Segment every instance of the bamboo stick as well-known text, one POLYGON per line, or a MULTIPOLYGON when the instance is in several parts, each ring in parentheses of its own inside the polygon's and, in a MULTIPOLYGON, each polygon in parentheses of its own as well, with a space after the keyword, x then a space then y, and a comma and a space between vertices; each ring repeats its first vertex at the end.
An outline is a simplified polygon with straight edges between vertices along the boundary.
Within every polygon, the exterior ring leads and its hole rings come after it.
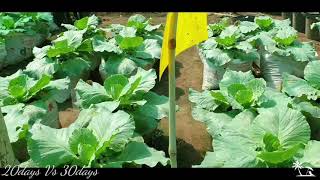
POLYGON ((173 21, 173 24, 172 29, 169 30, 172 32, 168 33, 173 35, 169 41, 169 54, 170 56, 168 68, 169 76, 169 101, 170 105, 169 114, 169 149, 168 149, 170 157, 171 164, 171 168, 177 168, 177 161, 176 140, 176 97, 175 90, 176 86, 175 71, 175 55, 176 41, 177 23, 178 17, 178 13, 173 13, 172 17, 173 21))

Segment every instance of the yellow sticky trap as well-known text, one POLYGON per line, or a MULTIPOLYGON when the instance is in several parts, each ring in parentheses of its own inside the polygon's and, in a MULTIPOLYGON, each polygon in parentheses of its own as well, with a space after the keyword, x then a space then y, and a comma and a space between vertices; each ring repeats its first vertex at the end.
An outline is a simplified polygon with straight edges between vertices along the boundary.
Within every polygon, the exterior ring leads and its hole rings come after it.
MULTIPOLYGON (((176 37, 176 50, 175 54, 176 56, 187 49, 207 39, 208 39, 207 22, 207 13, 178 13, 178 17, 176 37)), ((169 63, 169 40, 172 39, 174 33, 170 30, 174 24, 172 17, 172 13, 168 13, 166 23, 164 34, 163 41, 160 63, 159 76, 161 80, 161 78, 163 73, 167 67, 169 63)))
POLYGON ((166 23, 165 27, 163 40, 162 45, 162 49, 160 61, 159 78, 160 80, 162 76, 162 75, 169 63, 170 56, 169 53, 169 41, 174 35, 173 31, 171 31, 172 27, 173 27, 175 22, 174 22, 172 17, 173 15, 173 13, 168 13, 167 16, 166 23))
POLYGON ((207 22, 207 13, 178 13, 178 22, 176 38, 177 40, 176 52, 176 56, 180 54, 180 53, 193 46, 196 45, 205 40, 208 39, 207 22))

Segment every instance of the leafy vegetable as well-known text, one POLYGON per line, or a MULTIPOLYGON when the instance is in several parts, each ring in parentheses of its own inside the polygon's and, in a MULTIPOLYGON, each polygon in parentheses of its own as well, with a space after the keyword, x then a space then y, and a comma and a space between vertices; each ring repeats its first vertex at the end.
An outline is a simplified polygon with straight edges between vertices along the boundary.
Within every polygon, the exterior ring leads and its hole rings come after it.
POLYGON ((319 75, 320 65, 319 61, 311 61, 313 62, 309 62, 307 66, 305 67, 304 74, 305 75, 304 79, 299 78, 292 75, 286 74, 283 75, 284 80, 283 83, 283 92, 287 93, 288 95, 297 97, 301 97, 305 95, 310 100, 317 100, 320 96, 320 77, 319 75))
POLYGON ((35 56, 35 60, 26 67, 25 72, 29 75, 33 77, 38 78, 43 74, 54 76, 56 78, 62 78, 67 77, 74 78, 78 78, 83 76, 83 74, 88 72, 96 67, 99 60, 99 54, 95 50, 94 46, 94 42, 98 39, 104 37, 105 33, 103 30, 98 28, 99 23, 98 19, 95 15, 91 15, 93 16, 83 18, 77 21, 72 25, 63 24, 63 26, 67 28, 67 31, 61 33, 58 38, 53 41, 51 45, 45 46, 41 48, 34 48, 33 52, 35 56))
POLYGON ((0 77, 1 86, 0 87, 0 105, 5 116, 4 117, 9 133, 10 141, 15 142, 19 139, 25 138, 25 134, 28 130, 29 126, 31 126, 35 123, 41 121, 43 124, 56 127, 57 123, 56 119, 58 115, 56 104, 56 102, 61 103, 69 98, 69 79, 66 78, 52 81, 50 76, 44 75, 39 79, 34 79, 19 71, 16 73, 7 77, 0 77), (51 118, 50 121, 42 121, 41 119, 48 116, 51 118))
POLYGON ((23 32, 28 34, 33 35, 37 33, 40 33, 48 35, 49 32, 51 27, 54 26, 53 17, 51 13, 45 12, 14 12, 16 13, 9 12, 5 12, 0 14, 0 37, 4 38, 5 37, 10 34, 23 32), (42 26, 45 25, 47 26, 42 26))
POLYGON ((290 26, 290 20, 277 20, 270 18, 272 17, 264 16, 262 17, 256 17, 255 22, 260 26, 261 30, 247 40, 249 42, 257 47, 261 48, 265 50, 271 54, 275 54, 279 56, 290 56, 293 60, 298 61, 312 61, 317 59, 317 54, 315 49, 311 43, 305 42, 301 42, 297 39, 298 35, 296 30, 290 26))
POLYGON ((297 35, 297 31, 293 28, 289 26, 285 26, 287 27, 284 27, 277 32, 274 38, 277 43, 281 46, 288 46, 292 44, 297 38, 298 37, 297 35))
POLYGON ((313 137, 316 137, 320 130, 320 124, 319 120, 320 116, 320 107, 318 101, 320 94, 320 77, 319 75, 320 65, 319 61, 311 61, 306 65, 304 72, 304 79, 299 78, 292 75, 287 74, 283 74, 283 87, 282 91, 292 97, 295 97, 291 104, 292 108, 296 109, 304 113, 307 119, 311 126, 312 134, 313 137))
MULTIPOLYGON (((203 43, 199 45, 199 50, 200 56, 204 58, 207 62, 210 67, 215 69, 223 66, 225 68, 234 63, 236 64, 249 63, 260 60, 260 55, 257 49, 257 41, 260 37, 260 33, 266 30, 260 28, 258 24, 254 22, 245 21, 241 21, 233 25, 229 23, 227 19, 222 19, 221 22, 211 25, 209 25, 208 30, 209 34, 211 34, 209 39, 203 43)), ((260 19, 257 17, 256 22, 260 19)), ((271 41, 275 41, 272 38, 271 41)))
POLYGON ((147 19, 143 16, 139 14, 137 14, 130 17, 129 17, 127 25, 130 27, 134 27, 137 31, 137 35, 140 36, 141 36, 147 39, 151 38, 152 39, 157 39, 161 41, 162 41, 161 33, 160 35, 157 31, 161 26, 161 24, 156 25, 152 25, 149 23, 151 19, 147 19))
POLYGON ((85 167, 121 167, 126 163, 131 163, 135 165, 146 165, 153 167, 159 163, 166 165, 168 161, 163 152, 156 150, 147 146, 141 139, 134 136, 135 124, 131 116, 123 111, 118 111, 114 113, 110 112, 108 106, 103 105, 98 107, 94 106, 88 109, 82 110, 76 122, 67 128, 59 129, 55 129, 38 124, 34 125, 31 131, 31 137, 28 143, 28 147, 30 154, 31 161, 38 167, 45 167, 48 165, 54 165, 60 167, 66 164, 73 165, 79 165, 85 167))
POLYGON ((156 74, 154 70, 150 70, 146 71, 140 68, 139 67, 137 73, 129 78, 121 74, 113 75, 107 78, 104 83, 104 86, 94 82, 90 85, 80 80, 76 87, 77 97, 77 105, 83 109, 89 108, 91 105, 103 102, 114 102, 117 104, 116 109, 123 110, 134 116, 134 119, 136 123, 136 130, 142 134, 149 132, 157 127, 157 122, 164 117, 166 117, 168 112, 168 98, 164 96, 160 96, 150 91, 155 85, 156 74), (146 115, 145 112, 149 112, 146 115))
POLYGON ((218 23, 210 24, 208 26, 209 37, 216 36, 220 34, 229 24, 230 26, 229 18, 225 17, 226 18, 222 18, 218 23))
MULTIPOLYGON (((207 127, 208 133, 213 137, 213 152, 208 152, 204 160, 201 164, 193 167, 291 167, 293 162, 297 160, 305 162, 304 164, 314 167, 318 167, 319 158, 312 160, 310 152, 316 150, 318 141, 311 141, 311 133, 314 129, 307 121, 308 117, 303 114, 303 108, 313 114, 319 116, 320 111, 303 101, 291 98, 270 88, 266 88, 266 84, 264 80, 255 78, 250 72, 238 72, 227 70, 219 85, 220 90, 198 92, 194 90, 190 89, 189 99, 193 104, 192 114, 195 119, 204 123, 207 127)), ((316 73, 315 69, 308 70, 311 66, 310 64, 306 70, 316 73)), ((313 64, 313 68, 317 67, 313 64)))
POLYGON ((105 62, 103 59, 100 70, 109 76, 115 74, 123 74, 129 76, 135 73, 138 67, 145 68, 153 64, 156 60, 160 59, 161 45, 157 40, 153 39, 145 39, 141 36, 137 36, 138 32, 136 28, 130 27, 124 27, 119 33, 119 34, 107 41, 102 39, 99 43, 104 46, 103 52, 108 52, 105 62))
MULTIPOLYGON (((194 167, 291 167, 294 160, 295 159, 300 156, 299 152, 304 149, 310 138, 310 128, 304 116, 298 111, 283 106, 280 108, 276 108, 264 109, 255 119, 250 112, 246 111, 242 112, 230 121, 226 122, 219 129, 220 133, 213 136, 213 142, 214 152, 208 152, 202 164, 194 167)), ((210 126, 210 128, 214 128, 217 132, 217 127, 210 126)))
POLYGON ((238 72, 227 69, 219 85, 221 90, 205 91, 201 93, 191 89, 190 90, 189 100, 193 103, 195 103, 195 109, 200 108, 204 109, 208 111, 217 112, 227 112, 231 109, 236 110, 242 110, 246 109, 255 108, 257 104, 259 99, 263 94, 265 90, 266 86, 266 82, 262 79, 255 79, 251 72, 238 72))
POLYGON ((256 16, 254 20, 257 25, 263 30, 269 30, 270 28, 271 26, 272 28, 273 23, 273 19, 271 17, 267 16, 258 16, 257 18, 256 16))

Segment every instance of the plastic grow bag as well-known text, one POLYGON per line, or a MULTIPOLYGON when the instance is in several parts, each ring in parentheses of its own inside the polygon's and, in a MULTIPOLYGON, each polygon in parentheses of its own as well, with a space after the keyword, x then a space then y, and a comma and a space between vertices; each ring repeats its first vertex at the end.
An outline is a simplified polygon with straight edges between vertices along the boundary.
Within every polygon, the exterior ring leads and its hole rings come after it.
POLYGON ((3 43, 1 43, 0 52, 0 69, 10 65, 14 65, 22 61, 31 57, 33 56, 32 51, 33 47, 37 46, 44 42, 45 38, 46 40, 46 35, 41 34, 29 35, 22 33, 15 33, 10 35, 5 38, 3 43))
POLYGON ((304 69, 307 64, 307 62, 301 62, 295 61, 292 57, 288 56, 280 56, 275 54, 271 54, 263 50, 262 50, 260 54, 261 56, 261 67, 262 77, 266 80, 267 84, 267 86, 275 89, 279 91, 282 89, 282 74, 285 73, 285 72, 302 78, 304 75, 304 69))
POLYGON ((11 33, 4 37, 3 37, 0 43, 0 70, 5 67, 10 65, 14 65, 23 61, 33 56, 33 55, 32 51, 35 46, 39 46, 40 45, 50 36, 50 32, 57 30, 58 27, 53 23, 45 23, 44 22, 37 24, 37 26, 38 30, 34 32, 30 33, 23 32, 19 33, 11 33))

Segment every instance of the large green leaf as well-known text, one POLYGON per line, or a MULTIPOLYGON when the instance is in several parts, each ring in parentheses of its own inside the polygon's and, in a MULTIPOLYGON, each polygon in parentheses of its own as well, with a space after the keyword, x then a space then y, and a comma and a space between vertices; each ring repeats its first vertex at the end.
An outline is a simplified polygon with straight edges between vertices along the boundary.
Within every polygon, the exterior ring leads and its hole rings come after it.
POLYGON ((236 42, 237 38, 239 34, 238 33, 238 29, 239 31, 238 27, 234 26, 235 25, 231 25, 229 26, 223 30, 216 40, 218 43, 224 47, 228 47, 233 46, 236 42))
POLYGON ((45 75, 43 75, 28 91, 28 95, 30 98, 35 95, 49 84, 51 80, 51 76, 45 75))
POLYGON ((125 27, 119 31, 119 35, 123 37, 136 37, 136 32, 137 30, 135 28, 131 27, 125 27))
POLYGON ((220 89, 223 91, 227 91, 228 86, 229 86, 236 83, 243 84, 247 83, 253 79, 255 79, 254 78, 253 74, 249 71, 248 72, 244 72, 238 71, 240 72, 229 70, 231 69, 227 69, 224 75, 223 74, 223 78, 219 84, 220 89))
POLYGON ((93 82, 92 85, 87 84, 87 83, 82 80, 80 80, 77 85, 75 89, 77 93, 77 105, 81 107, 82 108, 89 108, 91 104, 97 104, 101 102, 103 102, 109 99, 109 98, 103 86, 97 83, 93 82))
MULTIPOLYGON (((55 47, 59 47, 57 46, 57 42, 65 41, 66 39, 67 43, 67 47, 74 49, 78 48, 81 44, 83 40, 83 36, 85 32, 85 30, 79 31, 73 30, 69 30, 62 33, 63 35, 59 37, 55 40, 54 41, 55 44, 54 45, 55 47)), ((60 46, 59 48, 61 48, 60 46)))
POLYGON ((253 51, 253 46, 247 41, 242 41, 238 43, 237 43, 235 47, 237 49, 242 51, 246 53, 249 53, 253 51))
POLYGON ((261 111, 257 118, 253 121, 252 126, 253 126, 252 131, 254 137, 258 142, 262 140, 266 133, 270 133, 276 136, 279 140, 282 147, 286 149, 291 148, 296 145, 302 143, 300 144, 305 144, 310 138, 310 128, 308 123, 302 113, 296 110, 291 109, 286 107, 282 107, 280 108, 272 108, 261 111))
POLYGON ((93 47, 92 43, 92 39, 85 39, 77 49, 77 51, 84 52, 89 52, 89 53, 93 51, 94 50, 93 47))
POLYGON ((32 51, 34 55, 36 60, 39 60, 43 58, 47 55, 47 51, 50 49, 50 45, 46 45, 48 46, 44 46, 40 48, 36 47, 33 48, 32 51))
POLYGON ((120 48, 125 50, 132 49, 136 48, 142 45, 143 43, 143 38, 141 37, 125 37, 117 36, 116 39, 118 43, 120 48))
POLYGON ((57 61, 58 60, 53 60, 49 58, 41 58, 43 59, 35 60, 29 63, 24 71, 25 73, 34 78, 40 78, 43 74, 52 76, 53 75, 58 71, 59 65, 57 61))
POLYGON ((119 111, 115 113, 111 113, 107 111, 104 111, 94 116, 88 126, 88 129, 93 130, 93 133, 97 138, 99 142, 98 149, 99 152, 104 152, 105 148, 109 148, 117 152, 119 152, 123 150, 128 142, 129 142, 129 138, 133 135, 135 127, 134 121, 131 116, 123 111, 119 111))
POLYGON ((262 47, 264 51, 265 50, 270 53, 273 53, 279 50, 276 45, 276 41, 272 39, 272 37, 266 32, 261 32, 256 35, 248 39, 247 41, 254 44, 259 47, 262 47))
POLYGON ((41 101, 36 101, 28 105, 21 104, 17 104, 9 106, 7 106, 3 108, 3 112, 7 113, 4 118, 7 126, 9 138, 10 138, 10 142, 15 142, 20 139, 24 139, 26 138, 26 134, 28 131, 29 126, 31 127, 34 123, 38 123, 39 122, 47 126, 57 124, 58 113, 54 111, 54 108, 50 110, 49 103, 50 102, 46 102, 39 100, 41 101))
POLYGON ((19 76, 16 78, 12 79, 9 83, 8 89, 10 94, 11 95, 15 98, 21 101, 25 100, 24 99, 24 96, 27 96, 28 90, 30 87, 30 85, 28 83, 28 77, 25 75, 21 75, 23 76, 19 76))
POLYGON ((305 166, 317 167, 318 169, 320 166, 320 158, 319 154, 320 146, 320 142, 318 141, 313 140, 309 141, 305 148, 303 155, 303 157, 297 160, 305 166))
POLYGON ((291 98, 287 96, 283 93, 277 91, 271 88, 267 87, 263 94, 259 99, 257 103, 262 109, 266 108, 283 107, 287 107, 290 102, 291 104, 291 98))
POLYGON ((260 152, 262 153, 258 154, 258 157, 269 163, 276 164, 284 162, 288 160, 292 160, 292 159, 303 146, 300 144, 298 144, 285 150, 282 150, 270 152, 260 152))
MULTIPOLYGON (((189 91, 189 101, 196 104, 196 106, 200 107, 201 108, 205 109, 209 111, 213 111, 217 108, 218 108, 221 103, 221 101, 219 101, 219 99, 214 98, 209 91, 207 91, 199 92, 190 88, 189 91)), ((222 100, 223 100, 224 97, 221 93, 221 96, 222 100)), ((226 102, 226 101, 222 101, 224 102, 226 102)))
POLYGON ((290 26, 285 26, 287 27, 284 27, 277 32, 274 38, 276 42, 280 45, 284 46, 288 46, 292 44, 297 38, 297 32, 294 28, 290 26))
POLYGON ((69 46, 67 40, 63 40, 56 42, 53 47, 52 45, 47 52, 47 56, 50 58, 60 56, 64 54, 66 54, 70 53, 74 51, 74 48, 69 46))
POLYGON ((70 96, 70 80, 67 76, 67 78, 50 81, 49 84, 43 89, 49 94, 46 94, 46 97, 49 98, 53 98, 56 102, 61 103, 62 103, 67 100, 70 96))
POLYGON ((76 158, 69 147, 68 140, 74 130, 66 128, 60 129, 55 129, 39 124, 35 124, 30 131, 32 135, 28 142, 28 149, 30 158, 34 163, 40 167, 45 167, 49 165, 59 166, 69 162, 76 158))
POLYGON ((293 60, 300 61, 309 61, 316 60, 316 53, 317 55, 315 48, 309 43, 303 42, 305 43, 293 43, 295 44, 286 48, 286 51, 291 54, 291 56, 295 59, 293 60))
POLYGON ((145 104, 137 108, 133 113, 134 118, 136 127, 136 131, 141 134, 145 134, 149 133, 157 128, 159 121, 163 118, 168 116, 169 110, 168 98, 164 96, 156 95, 158 94, 151 92, 149 92, 144 95, 143 99, 147 101, 146 102, 145 104), (148 112, 147 114, 145 113, 148 112))
POLYGON ((247 83, 246 82, 246 87, 252 91, 253 93, 253 99, 257 100, 258 98, 262 96, 262 95, 265 91, 266 87, 266 81, 261 78, 258 78, 251 80, 247 83))
POLYGON ((215 39, 216 38, 209 38, 209 39, 199 45, 199 46, 201 49, 202 50, 206 50, 215 49, 217 46, 218 45, 215 39))
POLYGON ((154 167, 159 163, 163 165, 164 166, 166 166, 169 160, 169 159, 165 157, 165 153, 161 151, 158 151, 152 148, 148 147, 145 143, 132 141, 125 148, 121 153, 120 155, 114 158, 109 162, 109 167, 111 164, 134 163, 140 165, 146 165, 150 167, 154 167))
POLYGON ((78 129, 74 130, 70 138, 69 139, 69 145, 71 150, 74 154, 79 155, 79 160, 85 165, 89 164, 92 160, 94 157, 95 152, 97 147, 99 143, 95 136, 94 136, 92 131, 88 129, 82 128, 83 129, 78 129))
POLYGON ((200 53, 202 53, 209 66, 212 66, 212 68, 216 68, 226 64, 232 60, 228 53, 220 49, 216 48, 213 49, 200 51, 200 53))
POLYGON ((161 49, 161 47, 157 40, 151 39, 147 39, 143 41, 143 45, 138 48, 136 52, 135 50, 135 55, 137 58, 150 59, 160 59, 161 49))
POLYGON ((147 116, 151 117, 155 119, 161 119, 168 116, 169 110, 169 108, 168 97, 164 96, 161 96, 151 91, 145 94, 144 94, 143 98, 147 101, 144 105, 140 107, 138 111, 145 112, 143 113, 148 112, 147 116))
POLYGON ((148 24, 145 28, 146 31, 153 32, 157 30, 161 27, 162 27, 162 24, 154 25, 152 25, 148 24))
POLYGON ((293 108, 303 112, 309 113, 312 117, 316 118, 320 118, 320 105, 314 102, 309 102, 304 100, 300 98, 294 98, 294 101, 292 103, 293 108))
POLYGON ((13 110, 10 112, 5 116, 4 115, 4 119, 7 129, 9 138, 11 143, 18 141, 25 131, 26 130, 28 130, 28 118, 23 115, 23 111, 19 109, 15 110, 13 110))
POLYGON ((239 29, 241 33, 245 34, 250 33, 258 29, 259 27, 256 23, 248 21, 241 21, 239 25, 239 29))
POLYGON ((220 154, 224 153, 225 161, 223 167, 256 167, 258 163, 258 159, 256 158, 257 154, 256 149, 257 148, 256 144, 252 138, 251 138, 249 133, 240 132, 235 129, 225 129, 222 134, 221 136, 216 136, 216 138, 214 138, 213 143, 214 151, 220 154))
POLYGON ((103 36, 99 36, 97 35, 93 37, 92 44, 94 51, 99 52, 105 52, 103 51, 109 52, 113 52, 118 54, 122 53, 121 49, 117 46, 115 40, 106 41, 106 40, 103 36))
POLYGON ((15 100, 14 97, 11 96, 9 91, 8 88, 10 80, 7 78, 0 77, 0 106, 4 106, 8 105, 13 104, 15 100))
POLYGON ((119 100, 120 96, 121 95, 124 88, 129 82, 128 78, 126 76, 119 74, 115 74, 117 75, 112 75, 106 79, 104 83, 104 87, 106 91, 107 94, 114 100, 119 100))
POLYGON ((223 126, 224 126, 232 120, 234 116, 234 114, 230 113, 218 113, 210 112, 200 108, 199 108, 196 107, 192 109, 192 115, 194 119, 199 121, 204 122, 207 128, 208 133, 213 137, 217 135, 220 135, 222 131, 221 131, 223 126))
POLYGON ((320 61, 311 61, 313 62, 309 62, 305 68, 304 73, 305 78, 311 86, 319 90, 320 90, 320 73, 319 75, 320 69, 320 61))
POLYGON ((62 62, 61 67, 62 72, 67 76, 71 77, 80 78, 83 73, 87 71, 91 68, 91 64, 89 60, 86 60, 80 57, 77 57, 70 59, 67 61, 62 62))
POLYGON ((127 75, 127 76, 132 75, 135 70, 136 70, 138 66, 137 65, 133 60, 123 56, 110 56, 106 62, 103 59, 101 66, 103 70, 108 76, 116 74, 120 74, 127 75))
POLYGON ((94 15, 93 15, 89 17, 85 17, 81 19, 77 20, 76 20, 74 24, 77 29, 82 30, 88 28, 90 26, 97 26, 99 24, 98 17, 97 17, 94 15))
POLYGON ((273 24, 273 21, 271 17, 267 16, 258 16, 257 18, 256 16, 254 20, 256 24, 258 24, 261 29, 266 30, 273 24))
POLYGON ((224 167, 224 164, 227 160, 228 162, 228 154, 226 154, 222 152, 218 151, 220 152, 207 152, 205 156, 203 161, 202 161, 200 165, 195 165, 191 167, 195 168, 217 168, 224 167))
POLYGON ((152 89, 155 85, 155 81, 157 77, 156 73, 154 69, 151 69, 147 71, 141 68, 138 68, 137 73, 129 78, 129 83, 125 86, 123 92, 122 90, 121 96, 125 95, 129 96, 138 92, 147 92, 152 89))
POLYGON ((282 91, 286 93, 291 96, 298 97, 305 95, 309 98, 307 99, 316 100, 320 95, 320 91, 311 86, 306 80, 302 79, 292 75, 285 73, 283 75, 283 87, 282 91))

